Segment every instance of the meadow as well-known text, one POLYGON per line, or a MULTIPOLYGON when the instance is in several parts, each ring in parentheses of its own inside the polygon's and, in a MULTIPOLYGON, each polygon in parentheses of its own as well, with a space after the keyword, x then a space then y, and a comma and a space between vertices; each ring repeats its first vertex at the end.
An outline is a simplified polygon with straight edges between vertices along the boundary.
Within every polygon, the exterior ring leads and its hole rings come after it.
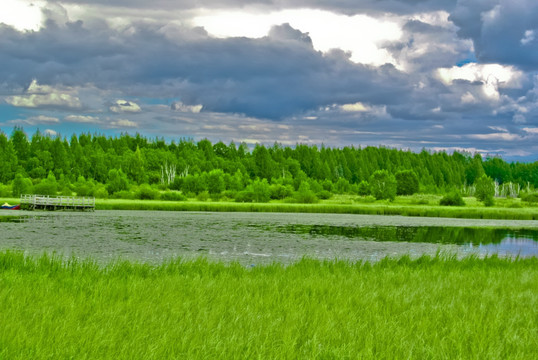
POLYGON ((341 195, 313 204, 288 203, 280 201, 273 201, 266 203, 241 203, 223 200, 219 201, 199 201, 192 199, 185 201, 141 200, 109 199, 96 199, 96 210, 154 210, 187 211, 245 212, 273 212, 296 213, 324 213, 347 214, 394 215, 428 217, 525 220, 538 220, 538 207, 527 204, 519 199, 496 199, 495 206, 487 207, 473 197, 465 198, 466 206, 439 206, 440 196, 419 194, 411 196, 399 196, 393 201, 383 200, 377 201, 371 197, 341 195))
POLYGON ((53 256, 29 257, 22 253, 6 251, 0 253, 0 359, 48 359, 67 358, 134 359, 201 358, 221 359, 250 358, 293 359, 298 358, 379 359, 408 358, 451 359, 457 358, 518 359, 536 358, 538 346, 538 259, 467 258, 463 260, 442 256, 391 259, 387 258, 377 263, 303 260, 288 266, 276 264, 250 268, 238 265, 209 262, 202 258, 186 261, 178 259, 154 266, 138 263, 114 262, 102 267, 89 260, 65 259, 53 256))
MULTIPOLYGON (((218 201, 190 199, 181 201, 122 199, 96 199, 96 210, 151 210, 174 211, 201 211, 224 212, 272 212, 295 213, 319 213, 410 216, 481 219, 532 220, 538 220, 538 207, 533 203, 526 203, 517 198, 513 199, 505 198, 495 199, 495 205, 487 208, 473 197, 465 198, 465 206, 439 206, 440 195, 417 194, 410 196, 397 196, 394 201, 382 200, 376 200, 371 197, 367 197, 344 195, 336 195, 330 199, 311 204, 292 203, 274 200, 264 203, 246 202, 248 203, 230 201, 225 199, 218 201)), ((2 198, 3 202, 14 204, 20 203, 18 198, 2 198)))

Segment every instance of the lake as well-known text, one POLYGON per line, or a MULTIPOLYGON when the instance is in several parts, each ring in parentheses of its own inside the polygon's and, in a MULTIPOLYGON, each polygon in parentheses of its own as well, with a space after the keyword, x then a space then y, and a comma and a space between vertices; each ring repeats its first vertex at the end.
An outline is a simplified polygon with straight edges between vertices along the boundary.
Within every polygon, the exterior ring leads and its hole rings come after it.
POLYGON ((488 220, 333 214, 173 212, 149 211, 98 211, 91 213, 61 212, 6 212, 0 214, 0 250, 20 250, 32 255, 39 255, 45 252, 85 258, 90 257, 101 263, 119 259, 152 263, 158 263, 174 257, 190 258, 203 256, 211 260, 228 262, 236 261, 247 266, 276 262, 289 263, 305 257, 330 260, 338 259, 354 261, 361 260, 376 261, 386 256, 395 257, 407 254, 414 258, 424 254, 434 255, 438 252, 459 256, 497 254, 501 256, 521 257, 538 256, 538 221, 488 220))

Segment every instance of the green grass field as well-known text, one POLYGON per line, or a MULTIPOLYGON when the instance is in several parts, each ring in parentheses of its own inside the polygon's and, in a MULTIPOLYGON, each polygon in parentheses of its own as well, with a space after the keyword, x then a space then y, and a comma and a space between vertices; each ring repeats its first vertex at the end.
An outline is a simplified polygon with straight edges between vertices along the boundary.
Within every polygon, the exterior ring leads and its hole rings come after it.
MULTIPOLYGON (((331 213, 416 216, 421 217, 442 217, 488 219, 531 220, 538 220, 538 206, 533 205, 523 202, 519 199, 495 199, 495 206, 486 207, 474 198, 465 198, 466 205, 451 207, 438 205, 441 196, 418 194, 411 196, 398 196, 395 201, 375 201, 370 197, 365 197, 345 195, 335 196, 328 200, 323 200, 315 204, 308 204, 288 203, 280 201, 272 201, 268 203, 240 203, 228 201, 199 201, 192 199, 185 201, 139 200, 113 199, 96 199, 96 210, 153 210, 178 211, 248 212, 331 213)), ((16 205, 20 199, 4 198, 0 201, 16 205)))
POLYGON ((469 258, 462 260, 423 257, 413 261, 406 257, 374 263, 320 262, 306 259, 286 267, 279 265, 249 268, 208 262, 202 259, 186 262, 177 260, 155 267, 143 264, 115 263, 102 268, 89 261, 65 260, 45 256, 32 258, 13 252, 0 252, 0 359, 198 359, 390 359, 399 358, 422 359, 534 359, 538 353, 538 259, 514 260, 469 258))
POLYGON ((359 197, 344 196, 314 204, 303 204, 276 202, 264 203, 249 203, 198 201, 192 200, 181 202, 146 200, 96 199, 96 208, 102 210, 164 210, 187 211, 248 212, 271 212, 336 213, 382 215, 394 215, 432 217, 472 218, 483 219, 501 219, 538 220, 538 207, 523 206, 518 198, 507 201, 499 201, 496 207, 485 207, 471 198, 466 199, 468 205, 461 207, 453 207, 439 206, 435 196, 425 196, 424 198, 434 200, 416 200, 418 197, 400 197, 394 202, 383 201, 365 202, 359 197))

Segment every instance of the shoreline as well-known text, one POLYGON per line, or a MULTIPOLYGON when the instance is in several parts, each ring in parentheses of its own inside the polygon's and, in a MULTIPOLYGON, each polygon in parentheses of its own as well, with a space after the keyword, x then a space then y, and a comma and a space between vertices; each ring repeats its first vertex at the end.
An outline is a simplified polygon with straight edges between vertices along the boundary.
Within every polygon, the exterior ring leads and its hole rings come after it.
MULTIPOLYGON (((413 204, 380 202, 372 203, 364 203, 349 201, 344 203, 326 202, 311 204, 272 202, 266 203, 245 203, 218 201, 196 201, 192 200, 184 201, 143 200, 105 199, 96 199, 96 210, 120 210, 175 211, 229 212, 264 212, 297 213, 344 214, 379 215, 422 217, 434 217, 464 219, 532 220, 538 220, 538 207, 525 206, 511 207, 494 206, 490 207, 471 205, 450 207, 437 205, 421 205, 413 204)), ((2 211, 1 215, 18 215, 15 211, 2 211)), ((2 200, 11 203, 17 203, 18 199, 12 198, 2 200)))
POLYGON ((96 210, 148 210, 171 211, 199 211, 222 212, 264 212, 299 213, 344 214, 379 215, 395 215, 417 217, 433 217, 479 219, 522 220, 538 220, 538 208, 534 207, 511 208, 499 207, 448 207, 436 205, 369 204, 339 204, 327 203, 309 204, 287 203, 247 203, 225 202, 205 202, 197 201, 175 202, 152 200, 110 200, 96 199, 96 210))

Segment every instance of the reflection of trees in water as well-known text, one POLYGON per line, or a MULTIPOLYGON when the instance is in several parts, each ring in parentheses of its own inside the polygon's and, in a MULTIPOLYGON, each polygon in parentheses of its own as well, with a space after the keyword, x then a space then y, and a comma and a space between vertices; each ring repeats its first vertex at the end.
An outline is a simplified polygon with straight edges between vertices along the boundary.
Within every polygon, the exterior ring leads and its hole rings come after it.
POLYGON ((50 223, 57 222, 62 218, 58 215, 24 215, 22 216, 12 216, 0 217, 0 222, 21 223, 50 223))
POLYGON ((21 217, 19 216, 12 216, 9 215, 5 216, 0 216, 0 223, 5 222, 21 222, 21 217))
POLYGON ((538 230, 517 230, 498 228, 478 228, 456 227, 419 227, 397 226, 375 226, 365 227, 343 226, 321 225, 288 225, 275 228, 277 231, 284 232, 325 236, 339 236, 364 240, 385 241, 419 242, 424 243, 461 244, 480 244, 499 243, 506 237, 532 239, 538 242, 538 230))

